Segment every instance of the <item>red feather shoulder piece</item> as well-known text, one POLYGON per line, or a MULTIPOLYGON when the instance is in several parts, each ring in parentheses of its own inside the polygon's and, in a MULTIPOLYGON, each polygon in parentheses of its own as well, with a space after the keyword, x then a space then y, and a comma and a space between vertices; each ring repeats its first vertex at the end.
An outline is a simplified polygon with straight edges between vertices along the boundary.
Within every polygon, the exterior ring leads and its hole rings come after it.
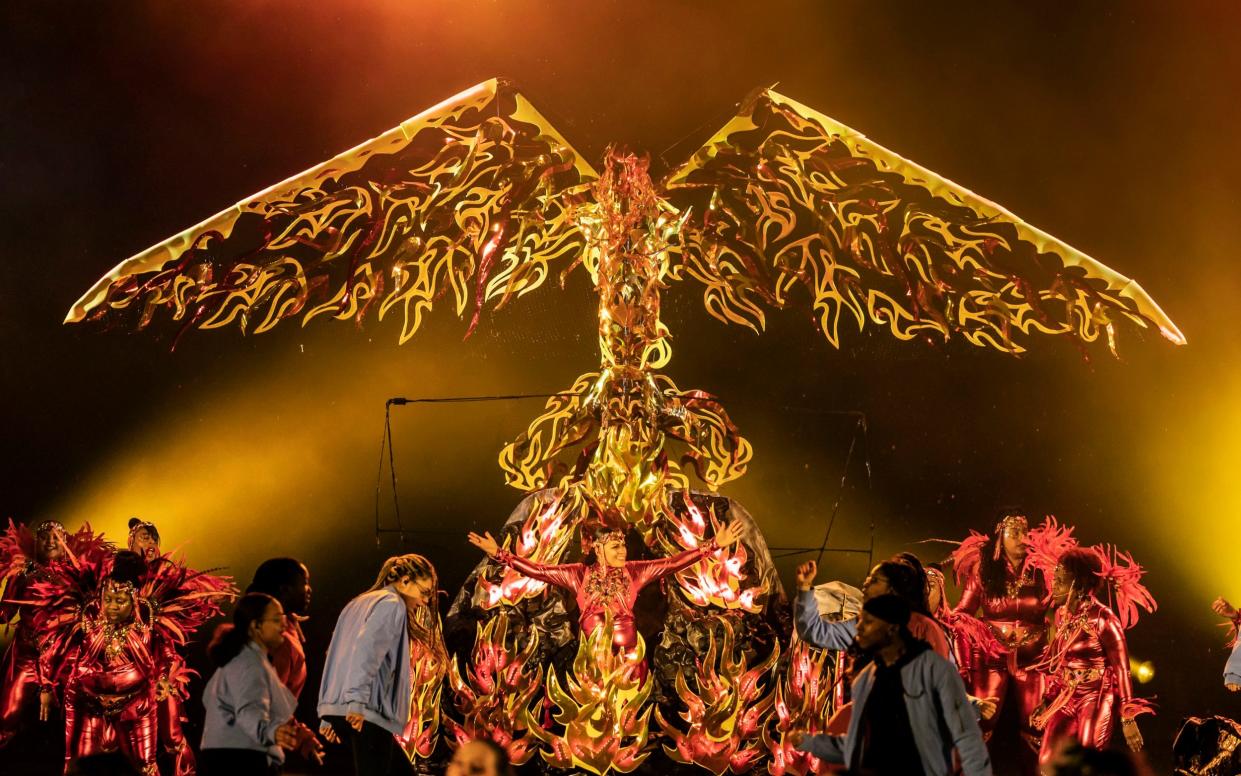
POLYGON ((970 535, 950 554, 949 559, 953 566, 955 580, 958 586, 962 586, 978 572, 981 553, 991 540, 990 536, 971 530, 970 535))
POLYGON ((1157 604, 1151 592, 1140 582, 1146 571, 1128 553, 1119 551, 1113 545, 1097 545, 1091 548, 1099 557, 1102 563, 1102 570, 1099 575, 1109 587, 1113 597, 1113 608, 1123 627, 1127 630, 1137 623, 1140 608, 1149 613, 1156 610, 1157 604))
POLYGON ((1079 546, 1073 535, 1073 528, 1060 524, 1054 516, 1046 515, 1042 523, 1029 531, 1027 540, 1029 548, 1026 563, 1031 564, 1043 574, 1045 581, 1049 587, 1055 569, 1064 553, 1079 546))

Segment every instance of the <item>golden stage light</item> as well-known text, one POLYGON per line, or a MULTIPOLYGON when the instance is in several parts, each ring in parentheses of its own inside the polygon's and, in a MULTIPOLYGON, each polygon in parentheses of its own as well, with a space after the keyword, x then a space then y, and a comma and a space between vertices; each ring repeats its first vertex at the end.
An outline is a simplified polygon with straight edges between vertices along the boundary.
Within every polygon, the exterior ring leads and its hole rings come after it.
POLYGON ((1139 684, 1147 684, 1155 677, 1155 667, 1151 661, 1140 661, 1132 657, 1129 662, 1131 675, 1139 684))

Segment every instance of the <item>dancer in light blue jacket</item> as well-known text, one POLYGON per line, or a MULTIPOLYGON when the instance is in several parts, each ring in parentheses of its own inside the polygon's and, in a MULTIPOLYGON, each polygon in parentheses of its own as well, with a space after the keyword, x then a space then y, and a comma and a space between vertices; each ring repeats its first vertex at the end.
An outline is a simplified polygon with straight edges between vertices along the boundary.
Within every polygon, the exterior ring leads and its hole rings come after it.
POLYGON ((438 587, 434 568, 423 556, 412 554, 390 558, 385 563, 373 587, 347 604, 339 618, 327 653, 318 702, 318 712, 324 724, 320 729, 330 738, 349 742, 357 774, 411 774, 413 768, 398 739, 407 733, 412 713, 411 642, 417 642, 420 658, 435 661, 443 672, 447 670, 447 657, 439 627, 438 612, 433 607, 438 587))

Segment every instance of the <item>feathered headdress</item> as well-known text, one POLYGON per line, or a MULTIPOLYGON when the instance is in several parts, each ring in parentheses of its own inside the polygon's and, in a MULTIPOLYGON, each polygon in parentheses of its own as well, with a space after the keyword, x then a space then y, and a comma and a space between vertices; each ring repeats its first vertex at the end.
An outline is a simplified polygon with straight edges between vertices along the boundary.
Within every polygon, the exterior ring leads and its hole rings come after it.
MULTIPOLYGON (((184 645, 194 631, 221 611, 221 604, 236 596, 237 591, 229 579, 187 568, 182 561, 166 554, 143 566, 133 591, 135 605, 134 618, 144 630, 172 645, 184 645)), ((38 608, 35 619, 41 650, 63 655, 83 631, 85 620, 97 615, 99 594, 116 561, 115 548, 104 542, 101 535, 80 551, 69 550, 65 562, 56 564, 52 573, 32 585, 31 593, 38 608)))
POLYGON ((28 593, 35 608, 32 620, 41 653, 61 654, 83 629, 83 613, 97 609, 99 593, 104 579, 111 572, 114 556, 114 547, 104 539, 103 534, 94 534, 88 523, 65 541, 65 557, 49 567, 49 572, 31 583, 28 593))
MULTIPOLYGON (((1027 532, 1028 553, 1020 573, 1026 566, 1033 565, 1044 574, 1048 583, 1061 555, 1068 550, 1078 546, 1071 527, 1062 526, 1054 516, 1047 514, 1041 524, 1027 532)), ((1010 520, 1020 520, 1024 525, 1025 517, 1014 514, 997 524, 994 537, 971 530, 970 534, 951 554, 949 559, 954 568, 954 576, 958 585, 962 586, 973 576, 978 573, 983 550, 998 554, 1001 550, 1001 537, 1003 529, 1010 520)))
POLYGON ((151 562, 138 590, 138 595, 151 609, 151 625, 173 643, 180 645, 186 643, 193 632, 221 612, 223 604, 236 598, 238 592, 230 577, 215 575, 209 571, 197 571, 186 567, 183 558, 174 558, 172 553, 164 553, 151 562))
POLYGON ((67 551, 71 553, 84 551, 96 539, 88 524, 74 534, 68 534, 63 525, 57 520, 44 520, 33 532, 27 525, 18 523, 10 517, 8 528, 0 535, 0 582, 24 573, 28 573, 37 561, 38 555, 37 543, 39 534, 47 530, 56 530, 67 551))

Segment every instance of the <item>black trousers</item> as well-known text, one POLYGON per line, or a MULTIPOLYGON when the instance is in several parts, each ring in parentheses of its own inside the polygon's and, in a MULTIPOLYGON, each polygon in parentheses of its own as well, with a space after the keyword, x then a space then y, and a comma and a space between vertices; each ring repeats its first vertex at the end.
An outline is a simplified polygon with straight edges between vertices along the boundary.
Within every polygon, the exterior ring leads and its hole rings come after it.
POLYGON ((364 721, 362 731, 355 731, 342 716, 326 716, 325 721, 329 722, 341 741, 348 743, 351 749, 356 776, 415 776, 414 767, 392 733, 368 721, 364 721))
POLYGON ((254 750, 217 748, 201 750, 198 760, 198 768, 201 776, 274 776, 280 773, 280 766, 269 764, 267 753, 254 750))

